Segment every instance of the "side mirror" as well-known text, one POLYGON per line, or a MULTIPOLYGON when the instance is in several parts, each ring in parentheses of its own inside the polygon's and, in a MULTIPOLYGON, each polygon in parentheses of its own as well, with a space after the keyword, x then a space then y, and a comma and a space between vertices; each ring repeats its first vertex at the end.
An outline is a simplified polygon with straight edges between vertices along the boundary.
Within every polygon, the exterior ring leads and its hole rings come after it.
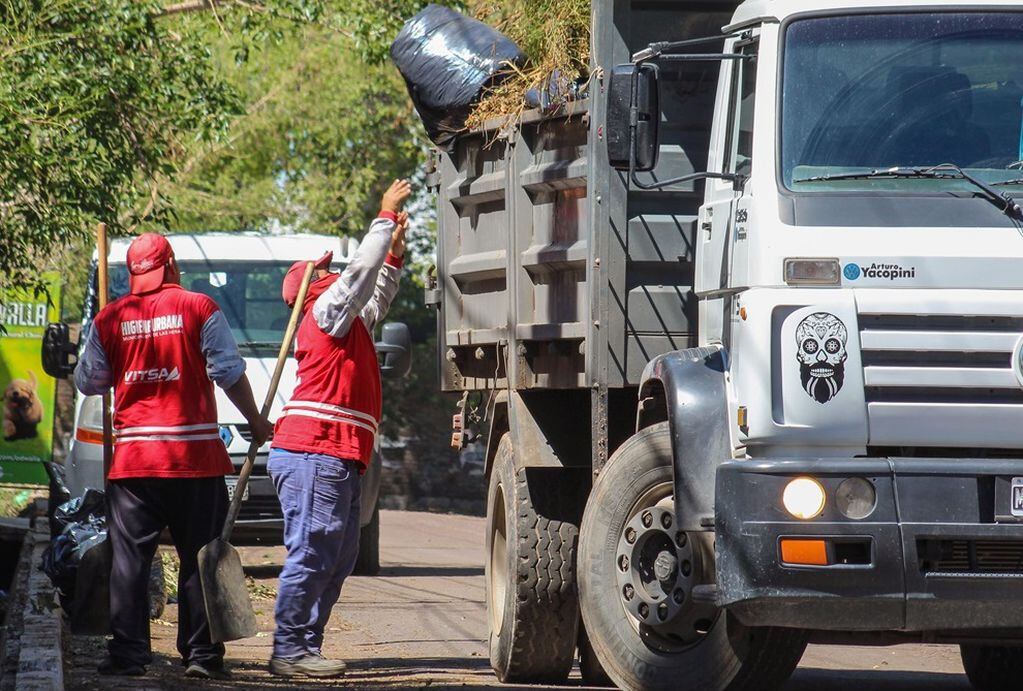
POLYGON ((639 172, 649 171, 656 167, 659 152, 658 137, 658 127, 660 116, 658 92, 658 77, 656 65, 645 63, 639 65, 625 64, 614 67, 610 77, 606 121, 606 134, 609 162, 612 167, 621 171, 629 171, 632 154, 633 132, 635 140, 634 171, 639 172), (633 129, 632 108, 634 104, 636 111, 635 127, 633 129))
POLYGON ((49 376, 60 379, 66 378, 72 375, 77 361, 77 355, 78 345, 71 342, 69 328, 66 323, 51 323, 46 326, 42 343, 41 361, 43 369, 49 376))
POLYGON ((391 378, 398 378, 407 376, 411 368, 411 338, 409 330, 406 324, 398 322, 389 322, 382 325, 381 341, 375 344, 377 353, 381 358, 381 375, 391 378))

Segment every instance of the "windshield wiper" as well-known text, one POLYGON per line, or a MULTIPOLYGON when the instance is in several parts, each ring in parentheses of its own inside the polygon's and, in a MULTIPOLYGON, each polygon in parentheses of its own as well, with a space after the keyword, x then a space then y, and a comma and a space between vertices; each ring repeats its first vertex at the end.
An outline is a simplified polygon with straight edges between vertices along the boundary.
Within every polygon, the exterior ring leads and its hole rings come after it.
MULTIPOLYGON (((929 168, 897 167, 867 171, 828 174, 795 180, 797 183, 845 180, 888 179, 961 179, 970 183, 980 191, 982 197, 993 204, 1006 215, 1014 219, 1023 220, 1023 210, 1010 195, 1000 192, 990 185, 965 172, 962 168, 955 164, 943 164, 929 168)), ((1018 184, 1023 184, 1021 179, 1018 184)))

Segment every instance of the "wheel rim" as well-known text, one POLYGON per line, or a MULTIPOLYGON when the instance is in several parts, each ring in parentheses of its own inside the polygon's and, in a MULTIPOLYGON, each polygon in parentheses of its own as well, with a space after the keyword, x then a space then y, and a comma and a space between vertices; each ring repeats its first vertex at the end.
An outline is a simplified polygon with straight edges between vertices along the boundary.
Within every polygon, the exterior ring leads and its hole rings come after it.
POLYGON ((700 643, 714 626, 720 612, 713 604, 692 602, 692 587, 705 582, 704 564, 690 534, 676 528, 672 482, 664 482, 650 488, 640 496, 631 508, 620 532, 614 563, 619 601, 626 613, 628 621, 649 646, 667 653, 679 652, 700 643))
POLYGON ((491 631, 495 633, 499 632, 503 624, 505 601, 507 594, 507 515, 505 508, 503 485, 498 484, 494 500, 493 517, 491 528, 491 548, 489 556, 489 578, 488 589, 491 605, 489 615, 490 619, 491 631))

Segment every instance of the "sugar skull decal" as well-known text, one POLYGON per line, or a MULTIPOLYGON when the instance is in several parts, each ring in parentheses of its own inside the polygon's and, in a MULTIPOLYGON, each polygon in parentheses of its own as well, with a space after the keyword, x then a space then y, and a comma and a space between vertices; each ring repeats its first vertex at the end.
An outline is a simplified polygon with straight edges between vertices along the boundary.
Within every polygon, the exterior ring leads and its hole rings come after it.
POLYGON ((846 346, 848 337, 846 326, 837 316, 826 312, 816 312, 808 316, 799 323, 795 331, 802 386, 806 393, 819 403, 824 404, 832 400, 841 389, 844 381, 844 364, 847 358, 846 346))

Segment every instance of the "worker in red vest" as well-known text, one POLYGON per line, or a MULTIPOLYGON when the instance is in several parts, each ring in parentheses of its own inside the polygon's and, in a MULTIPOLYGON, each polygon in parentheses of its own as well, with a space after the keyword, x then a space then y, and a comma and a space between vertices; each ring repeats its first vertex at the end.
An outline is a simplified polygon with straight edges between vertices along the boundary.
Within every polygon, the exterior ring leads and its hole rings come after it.
POLYGON ((234 471, 220 435, 213 383, 220 386, 249 423, 253 438, 263 444, 272 430, 269 422, 260 414, 245 373, 245 365, 224 315, 211 297, 180 288, 180 275, 170 243, 162 235, 147 233, 135 238, 127 252, 130 292, 96 314, 74 375, 80 392, 93 396, 114 387, 114 452, 107 485, 107 525, 113 560, 110 578, 111 638, 108 657, 98 666, 101 674, 142 676, 151 658, 147 593, 150 568, 161 532, 168 527, 180 560, 178 587, 179 615, 177 646, 189 677, 228 678, 223 662, 224 645, 212 643, 197 566, 197 555, 202 546, 218 536, 227 514, 228 496, 224 476, 234 471))
MULTIPOLYGON (((276 625, 270 671, 282 676, 334 677, 345 673, 344 661, 325 659, 321 653, 324 629, 343 583, 355 567, 360 529, 360 478, 370 460, 381 415, 381 383, 372 329, 383 318, 397 292, 404 253, 408 216, 401 209, 412 189, 407 181, 395 181, 382 197, 381 210, 343 274, 329 273, 330 252, 315 263, 317 273, 303 305, 304 315, 296 337, 297 385, 277 424, 267 466, 283 508, 286 558, 281 574, 275 611, 276 625)), ((281 292, 289 307, 296 301, 306 262, 297 262, 288 272, 281 292)))

